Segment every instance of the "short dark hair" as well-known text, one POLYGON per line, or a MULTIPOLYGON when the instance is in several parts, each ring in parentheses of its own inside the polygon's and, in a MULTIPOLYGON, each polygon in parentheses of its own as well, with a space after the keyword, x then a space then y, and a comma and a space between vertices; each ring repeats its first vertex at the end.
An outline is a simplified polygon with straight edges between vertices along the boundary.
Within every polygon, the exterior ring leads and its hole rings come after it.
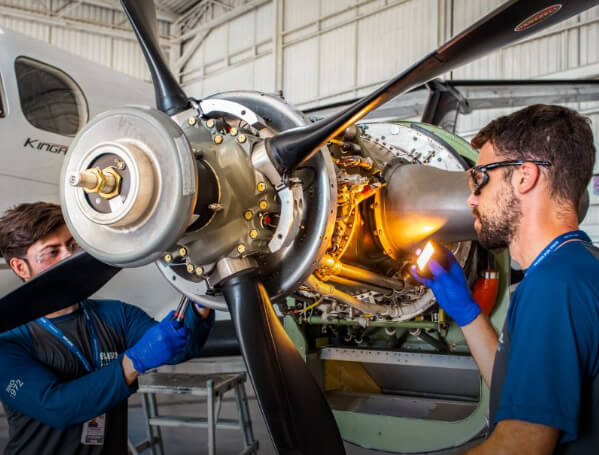
POLYGON ((23 203, 13 208, 7 210, 0 219, 0 253, 8 263, 14 257, 24 257, 29 247, 55 230, 65 224, 65 222, 59 205, 53 203, 43 202, 36 202, 34 203, 23 203))
POLYGON ((472 146, 479 149, 489 140, 494 147, 497 155, 507 156, 511 159, 533 159, 550 161, 552 166, 544 169, 550 182, 551 195, 565 202, 571 202, 576 210, 592 175, 596 153, 589 119, 570 109, 561 106, 543 105, 533 105, 492 121, 479 132, 471 141, 472 146))

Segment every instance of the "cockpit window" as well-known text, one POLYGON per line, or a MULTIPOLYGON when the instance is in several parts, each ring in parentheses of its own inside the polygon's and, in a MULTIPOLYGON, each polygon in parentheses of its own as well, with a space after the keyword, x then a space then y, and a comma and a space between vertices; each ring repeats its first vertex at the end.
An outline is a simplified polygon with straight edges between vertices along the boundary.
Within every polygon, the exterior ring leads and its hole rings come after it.
POLYGON ((35 60, 23 57, 18 57, 15 62, 15 69, 21 106, 23 112, 28 121, 34 126, 40 129, 58 134, 70 136, 75 135, 78 131, 88 121, 88 107, 83 93, 75 81, 64 72, 54 67, 35 60))

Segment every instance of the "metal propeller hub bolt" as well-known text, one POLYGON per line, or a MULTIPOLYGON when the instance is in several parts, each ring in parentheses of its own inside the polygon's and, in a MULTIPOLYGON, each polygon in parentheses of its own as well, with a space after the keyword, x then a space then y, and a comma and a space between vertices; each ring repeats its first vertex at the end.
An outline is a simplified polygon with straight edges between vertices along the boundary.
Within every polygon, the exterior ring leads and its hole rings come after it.
POLYGON ((69 178, 69 183, 74 187, 82 187, 86 193, 98 193, 101 198, 110 199, 118 195, 120 189, 121 177, 113 168, 108 168, 101 170, 97 167, 78 172, 73 172, 69 178))

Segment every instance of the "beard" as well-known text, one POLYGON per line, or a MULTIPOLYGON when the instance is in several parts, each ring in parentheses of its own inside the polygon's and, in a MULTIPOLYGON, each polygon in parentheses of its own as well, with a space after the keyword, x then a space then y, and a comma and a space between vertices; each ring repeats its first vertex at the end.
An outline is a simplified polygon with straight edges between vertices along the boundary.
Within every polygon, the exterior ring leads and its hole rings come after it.
POLYGON ((477 233, 479 242, 483 247, 491 250, 504 248, 508 247, 515 237, 519 227, 522 214, 520 201, 516 196, 512 186, 507 183, 498 197, 496 203, 496 209, 493 213, 484 215, 480 213, 476 207, 472 211, 473 215, 479 219, 480 227, 477 233))

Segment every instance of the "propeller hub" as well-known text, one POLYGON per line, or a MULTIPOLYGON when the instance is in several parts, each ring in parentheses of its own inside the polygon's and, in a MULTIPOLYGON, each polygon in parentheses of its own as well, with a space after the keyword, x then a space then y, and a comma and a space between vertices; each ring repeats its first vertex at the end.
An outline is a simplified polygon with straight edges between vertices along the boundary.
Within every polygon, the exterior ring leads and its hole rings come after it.
POLYGON ((61 200, 69 228, 81 246, 101 261, 118 266, 139 266, 154 261, 176 242, 190 222, 196 201, 197 175, 195 159, 190 146, 179 126, 163 113, 147 108, 130 107, 106 112, 98 116, 78 134, 65 159, 61 181, 61 200))

